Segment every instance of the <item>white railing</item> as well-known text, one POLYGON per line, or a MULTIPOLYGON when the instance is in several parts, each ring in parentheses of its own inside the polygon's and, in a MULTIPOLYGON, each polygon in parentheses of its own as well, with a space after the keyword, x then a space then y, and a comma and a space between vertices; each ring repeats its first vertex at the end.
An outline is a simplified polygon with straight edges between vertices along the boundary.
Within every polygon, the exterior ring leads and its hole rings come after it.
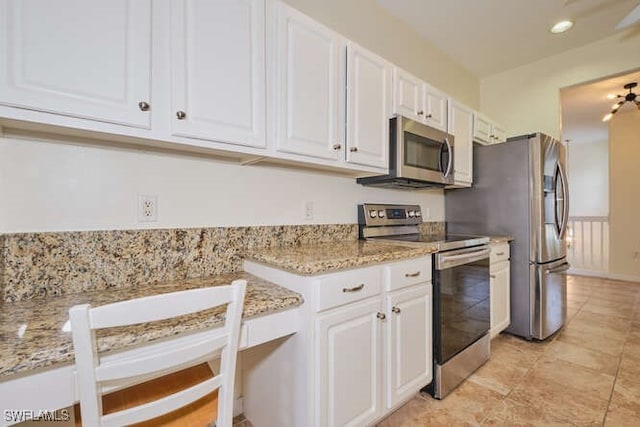
POLYGON ((594 217, 569 217, 567 236, 567 251, 568 259, 574 271, 588 274, 589 272, 598 273, 609 273, 609 218, 605 216, 598 216, 594 217))

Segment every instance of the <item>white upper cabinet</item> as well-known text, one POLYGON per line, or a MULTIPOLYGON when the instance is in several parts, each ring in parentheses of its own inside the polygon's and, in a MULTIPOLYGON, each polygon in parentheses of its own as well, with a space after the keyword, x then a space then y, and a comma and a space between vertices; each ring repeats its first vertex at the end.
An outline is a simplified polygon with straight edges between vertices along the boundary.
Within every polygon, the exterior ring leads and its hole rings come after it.
POLYGON ((474 116, 474 140, 485 145, 487 144, 502 143, 506 141, 506 132, 503 127, 492 121, 492 120, 481 114, 476 112, 474 116))
POLYGON ((171 103, 172 133, 176 135, 257 147, 265 147, 265 97, 265 19, 264 0, 171 0, 171 103))
POLYGON ((443 131, 447 131, 447 95, 430 85, 409 73, 398 67, 394 67, 393 100, 393 104, 392 113, 398 114, 420 122, 443 131))
POLYGON ((424 118, 424 97, 423 88, 424 82, 411 74, 397 67, 394 67, 393 75, 394 79, 393 107, 393 113, 401 115, 417 121, 422 121, 424 118))
POLYGON ((389 143, 389 122, 391 105, 392 85, 392 67, 390 63, 376 55, 350 42, 347 47, 347 162, 386 169, 389 165, 388 155, 389 143))
POLYGON ((424 100, 425 104, 424 119, 426 124, 443 131, 447 131, 447 95, 443 92, 425 83, 424 88, 424 100))
POLYGON ((278 151, 311 156, 326 159, 340 160, 344 158, 345 121, 344 117, 345 99, 345 56, 346 42, 341 36, 281 2, 274 2, 271 21, 273 38, 270 51, 275 59, 275 73, 269 84, 273 86, 270 91, 275 117, 275 144, 278 151))
POLYGON ((68 0, 48 1, 26 0, 1 0, 0 8, 0 104, 69 116, 145 128, 150 126, 151 30, 151 2, 147 0, 80 1, 68 0))
POLYGON ((463 186, 467 187, 471 185, 473 177, 473 129, 474 119, 472 110, 460 103, 452 99, 449 99, 448 128, 448 132, 454 135, 455 139, 454 144, 454 180, 456 186, 463 186))

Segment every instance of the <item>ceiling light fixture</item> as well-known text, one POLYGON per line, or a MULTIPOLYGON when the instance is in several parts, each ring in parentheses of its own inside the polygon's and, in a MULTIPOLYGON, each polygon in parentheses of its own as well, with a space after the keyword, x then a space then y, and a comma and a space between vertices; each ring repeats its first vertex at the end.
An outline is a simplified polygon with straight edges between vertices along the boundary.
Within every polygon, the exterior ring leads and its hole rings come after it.
POLYGON ((617 98, 623 98, 612 106, 611 111, 603 117, 602 121, 605 122, 609 121, 615 113, 617 113, 621 106, 627 102, 634 103, 640 111, 640 100, 638 100, 638 95, 631 90, 638 86, 636 82, 625 84, 623 88, 629 90, 629 93, 622 95, 616 95, 617 98))
POLYGON ((574 24, 573 21, 569 20, 562 20, 553 25, 550 30, 552 33, 557 34, 565 32, 572 28, 574 24))

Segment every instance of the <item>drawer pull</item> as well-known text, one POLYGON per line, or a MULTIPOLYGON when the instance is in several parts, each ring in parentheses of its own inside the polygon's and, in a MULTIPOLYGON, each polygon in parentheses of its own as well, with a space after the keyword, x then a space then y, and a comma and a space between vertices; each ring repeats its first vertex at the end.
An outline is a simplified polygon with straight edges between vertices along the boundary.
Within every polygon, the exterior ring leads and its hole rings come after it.
POLYGON ((393 306, 391 310, 392 312, 396 314, 400 314, 401 313, 401 309, 399 307, 395 306, 393 306))
POLYGON ((496 253, 496 256, 503 256, 504 254, 504 252, 500 252, 496 253))
POLYGON ((378 312, 376 316, 377 316, 378 319, 382 320, 386 319, 386 315, 384 313, 378 312))
POLYGON ((495 279, 496 277, 496 275, 490 275, 490 278, 495 279))
POLYGON ((412 273, 405 273, 405 277, 407 278, 412 277, 417 277, 422 273, 419 271, 412 273))
POLYGON ((343 293, 352 292, 356 292, 360 291, 364 288, 364 284, 360 284, 360 285, 350 288, 344 288, 342 289, 343 293))

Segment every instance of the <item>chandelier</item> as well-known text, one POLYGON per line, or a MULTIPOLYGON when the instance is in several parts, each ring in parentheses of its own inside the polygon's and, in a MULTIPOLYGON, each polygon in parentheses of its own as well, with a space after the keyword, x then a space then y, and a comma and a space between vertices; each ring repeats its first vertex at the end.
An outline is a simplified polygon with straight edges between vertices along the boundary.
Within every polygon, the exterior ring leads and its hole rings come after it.
POLYGON ((637 87, 637 83, 634 82, 624 85, 624 89, 628 89, 630 92, 624 95, 619 95, 609 96, 613 99, 618 98, 623 98, 613 105, 611 111, 603 117, 602 121, 607 122, 612 118, 615 113, 617 113, 620 107, 627 102, 634 103, 640 111, 640 100, 638 100, 638 95, 631 91, 633 88, 637 87))

